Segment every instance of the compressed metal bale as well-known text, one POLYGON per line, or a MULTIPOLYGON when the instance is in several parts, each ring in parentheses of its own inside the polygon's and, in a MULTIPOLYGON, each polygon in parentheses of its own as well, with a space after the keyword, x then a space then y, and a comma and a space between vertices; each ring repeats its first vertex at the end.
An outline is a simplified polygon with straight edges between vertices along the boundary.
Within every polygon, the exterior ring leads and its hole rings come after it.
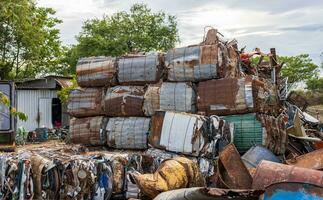
POLYGON ((136 183, 144 195, 150 198, 154 198, 160 193, 166 191, 182 188, 193 187, 205 187, 205 181, 196 163, 189 159, 184 157, 176 157, 176 158, 164 160, 159 167, 155 173, 149 174, 131 173, 131 175, 134 179, 136 183))
POLYGON ((96 116, 98 117, 78 118, 72 118, 70 121, 70 138, 72 143, 88 145, 103 145, 106 143, 106 139, 105 128, 108 120, 106 117, 100 116, 96 116))
POLYGON ((155 111, 160 110, 160 90, 161 84, 157 85, 149 85, 146 90, 144 97, 143 111, 144 111, 145 116, 150 116, 154 115, 155 111))
POLYGON ((104 99, 104 109, 105 115, 110 116, 116 117, 131 116, 144 116, 144 115, 142 107, 143 107, 144 97, 145 91, 143 86, 114 86, 116 87, 108 88, 106 94, 106 95, 104 99))
POLYGON ((114 58, 108 57, 104 57, 100 56, 102 57, 95 57, 83 58, 78 61, 76 68, 77 81, 79 86, 84 87, 97 87, 111 85, 115 83, 116 81, 117 66, 116 59, 114 58))
POLYGON ((107 145, 110 147, 120 149, 147 149, 147 136, 149 132, 150 122, 150 118, 138 117, 131 117, 125 118, 118 117, 114 118, 110 118, 106 128, 107 145))
POLYGON ((209 143, 208 138, 207 118, 203 116, 191 114, 183 113, 178 113, 169 111, 165 112, 160 111, 155 114, 152 118, 152 125, 151 132, 149 135, 149 143, 156 148, 163 149, 169 151, 178 152, 190 155, 194 155, 196 156, 202 153, 206 153, 206 147, 209 143))
POLYGON ((35 154, 30 157, 32 171, 32 175, 34 183, 34 191, 35 193, 34 198, 37 199, 57 199, 59 196, 59 192, 61 184, 62 184, 60 178, 59 170, 56 166, 53 161, 45 157, 35 154), (46 184, 50 183, 50 185, 46 184))
POLYGON ((160 54, 155 52, 145 55, 132 55, 119 58, 118 63, 118 80, 120 84, 142 84, 144 85, 148 83, 155 83, 159 81, 163 72, 164 66, 163 56, 160 54))
POLYGON ((215 80, 210 80, 199 83, 197 89, 197 95, 198 93, 197 102, 198 112, 208 115, 223 115, 240 114, 245 113, 252 112, 254 107, 253 99, 252 86, 252 77, 247 77, 245 78, 230 78, 215 80))
POLYGON ((76 117, 86 117, 102 115, 104 114, 103 109, 102 101, 104 97, 104 89, 100 88, 82 88, 71 91, 71 92, 69 96, 69 99, 67 107, 67 111, 71 116, 76 117))
POLYGON ((152 116, 155 112, 159 110, 164 111, 176 111, 181 112, 196 113, 196 96, 195 91, 190 83, 177 83, 165 82, 158 85, 149 85, 145 93, 144 100, 143 109, 146 116, 152 116))
POLYGON ((160 92, 160 110, 167 111, 175 111, 182 112, 195 113, 196 111, 196 94, 191 84, 187 83, 173 83, 165 82, 161 85, 160 92))
POLYGON ((201 45, 197 46, 194 46, 178 48, 173 49, 167 52, 165 61, 168 72, 168 81, 196 81, 217 78, 217 66, 222 60, 218 60, 218 50, 217 45, 201 45))
POLYGON ((240 153, 243 153, 247 151, 254 145, 263 145, 265 144, 265 140, 266 134, 263 127, 261 123, 257 118, 255 113, 248 113, 250 114, 237 115, 233 115, 223 116, 222 118, 226 121, 234 124, 234 143, 240 153))

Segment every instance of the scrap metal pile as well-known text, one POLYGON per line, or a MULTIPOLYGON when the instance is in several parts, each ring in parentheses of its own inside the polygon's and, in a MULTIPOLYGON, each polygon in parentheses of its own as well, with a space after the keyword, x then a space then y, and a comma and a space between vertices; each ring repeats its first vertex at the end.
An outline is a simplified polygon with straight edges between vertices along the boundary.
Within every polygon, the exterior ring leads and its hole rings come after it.
POLYGON ((259 74, 253 75, 244 73, 236 41, 224 41, 218 37, 216 29, 211 29, 202 43, 182 48, 175 48, 165 53, 155 52, 122 56, 117 58, 105 57, 93 57, 80 59, 77 65, 77 80, 80 87, 71 92, 68 105, 68 112, 73 117, 70 121, 70 140, 72 144, 53 148, 39 148, 11 154, 3 154, 0 163, 0 199, 16 199, 146 199, 169 200, 200 199, 258 199, 262 195, 269 199, 279 196, 281 191, 313 197, 318 199, 323 198, 323 162, 322 133, 317 130, 318 121, 287 101, 286 79, 279 76, 280 65, 276 61, 274 52, 271 53, 271 63, 262 62, 258 63, 259 74))

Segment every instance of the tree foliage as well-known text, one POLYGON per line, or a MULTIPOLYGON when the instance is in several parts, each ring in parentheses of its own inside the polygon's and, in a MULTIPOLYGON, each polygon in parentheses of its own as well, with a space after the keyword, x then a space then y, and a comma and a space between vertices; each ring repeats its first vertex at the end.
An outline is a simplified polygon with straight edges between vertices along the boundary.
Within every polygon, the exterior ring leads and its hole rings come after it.
POLYGON ((282 56, 278 57, 279 62, 281 63, 285 63, 281 71, 282 76, 288 77, 289 82, 292 84, 298 83, 304 81, 302 82, 306 82, 314 77, 318 74, 319 70, 319 66, 315 64, 308 54, 300 54, 302 55, 292 56, 282 56))
POLYGON ((21 112, 18 112, 15 107, 12 107, 9 99, 6 95, 1 92, 0 93, 0 109, 2 105, 6 106, 9 110, 9 111, 13 116, 17 116, 20 120, 25 121, 27 121, 28 117, 25 113, 21 112))
POLYGON ((147 52, 153 50, 158 50, 165 51, 174 47, 176 42, 179 41, 176 18, 163 12, 152 12, 145 4, 134 4, 131 8, 129 13, 124 11, 115 13, 111 16, 105 16, 101 19, 97 19, 87 20, 84 24, 80 33, 77 37, 78 44, 72 47, 67 54, 66 60, 71 66, 75 66, 78 58, 82 57, 106 55, 107 56, 119 56, 127 53, 138 52, 147 52))
POLYGON ((37 7, 36 3, 32 0, 6 0, 0 2, 0 76, 4 79, 19 79, 29 77, 34 77, 38 74, 53 73, 61 73, 60 59, 62 56, 62 52, 61 43, 59 39, 59 30, 54 27, 61 22, 61 21, 54 17, 55 11, 50 8, 37 7))
POLYGON ((63 103, 67 103, 68 101, 70 92, 78 87, 77 80, 76 81, 76 76, 74 75, 72 80, 72 84, 71 86, 62 88, 58 93, 58 96, 61 102, 63 103))

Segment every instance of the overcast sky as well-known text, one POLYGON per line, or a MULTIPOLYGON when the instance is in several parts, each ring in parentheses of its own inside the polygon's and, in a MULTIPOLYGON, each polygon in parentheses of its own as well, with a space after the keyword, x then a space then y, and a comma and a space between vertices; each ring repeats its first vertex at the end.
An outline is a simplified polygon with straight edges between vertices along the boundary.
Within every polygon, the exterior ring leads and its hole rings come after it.
POLYGON ((56 15, 64 22, 58 27, 61 31, 61 39, 64 44, 75 44, 75 36, 80 32, 83 21, 87 19, 102 17, 105 14, 110 15, 117 11, 129 10, 132 4, 137 3, 146 3, 154 11, 164 11, 169 14, 177 16, 179 32, 181 42, 176 46, 181 46, 198 43, 202 40, 205 26, 211 26, 216 28, 228 39, 237 38, 240 47, 247 46, 247 50, 257 47, 261 48, 264 52, 268 52, 270 47, 276 47, 276 51, 282 55, 296 55, 302 53, 309 53, 316 63, 320 63, 323 59, 320 55, 323 51, 323 0, 247 0, 249 1, 240 0, 138 0, 38 0, 38 5, 53 8, 57 11, 56 15))

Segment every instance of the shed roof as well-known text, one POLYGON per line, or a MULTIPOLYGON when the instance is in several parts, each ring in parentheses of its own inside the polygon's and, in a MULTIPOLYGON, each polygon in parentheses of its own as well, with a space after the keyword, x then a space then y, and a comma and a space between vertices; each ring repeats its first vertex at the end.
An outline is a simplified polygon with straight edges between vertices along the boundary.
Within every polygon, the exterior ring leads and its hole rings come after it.
POLYGON ((21 90, 26 89, 58 89, 70 86, 72 85, 71 79, 72 81, 72 77, 58 76, 50 75, 52 76, 46 76, 41 78, 26 80, 18 82, 16 82, 17 87, 18 91, 20 88, 21 90))

